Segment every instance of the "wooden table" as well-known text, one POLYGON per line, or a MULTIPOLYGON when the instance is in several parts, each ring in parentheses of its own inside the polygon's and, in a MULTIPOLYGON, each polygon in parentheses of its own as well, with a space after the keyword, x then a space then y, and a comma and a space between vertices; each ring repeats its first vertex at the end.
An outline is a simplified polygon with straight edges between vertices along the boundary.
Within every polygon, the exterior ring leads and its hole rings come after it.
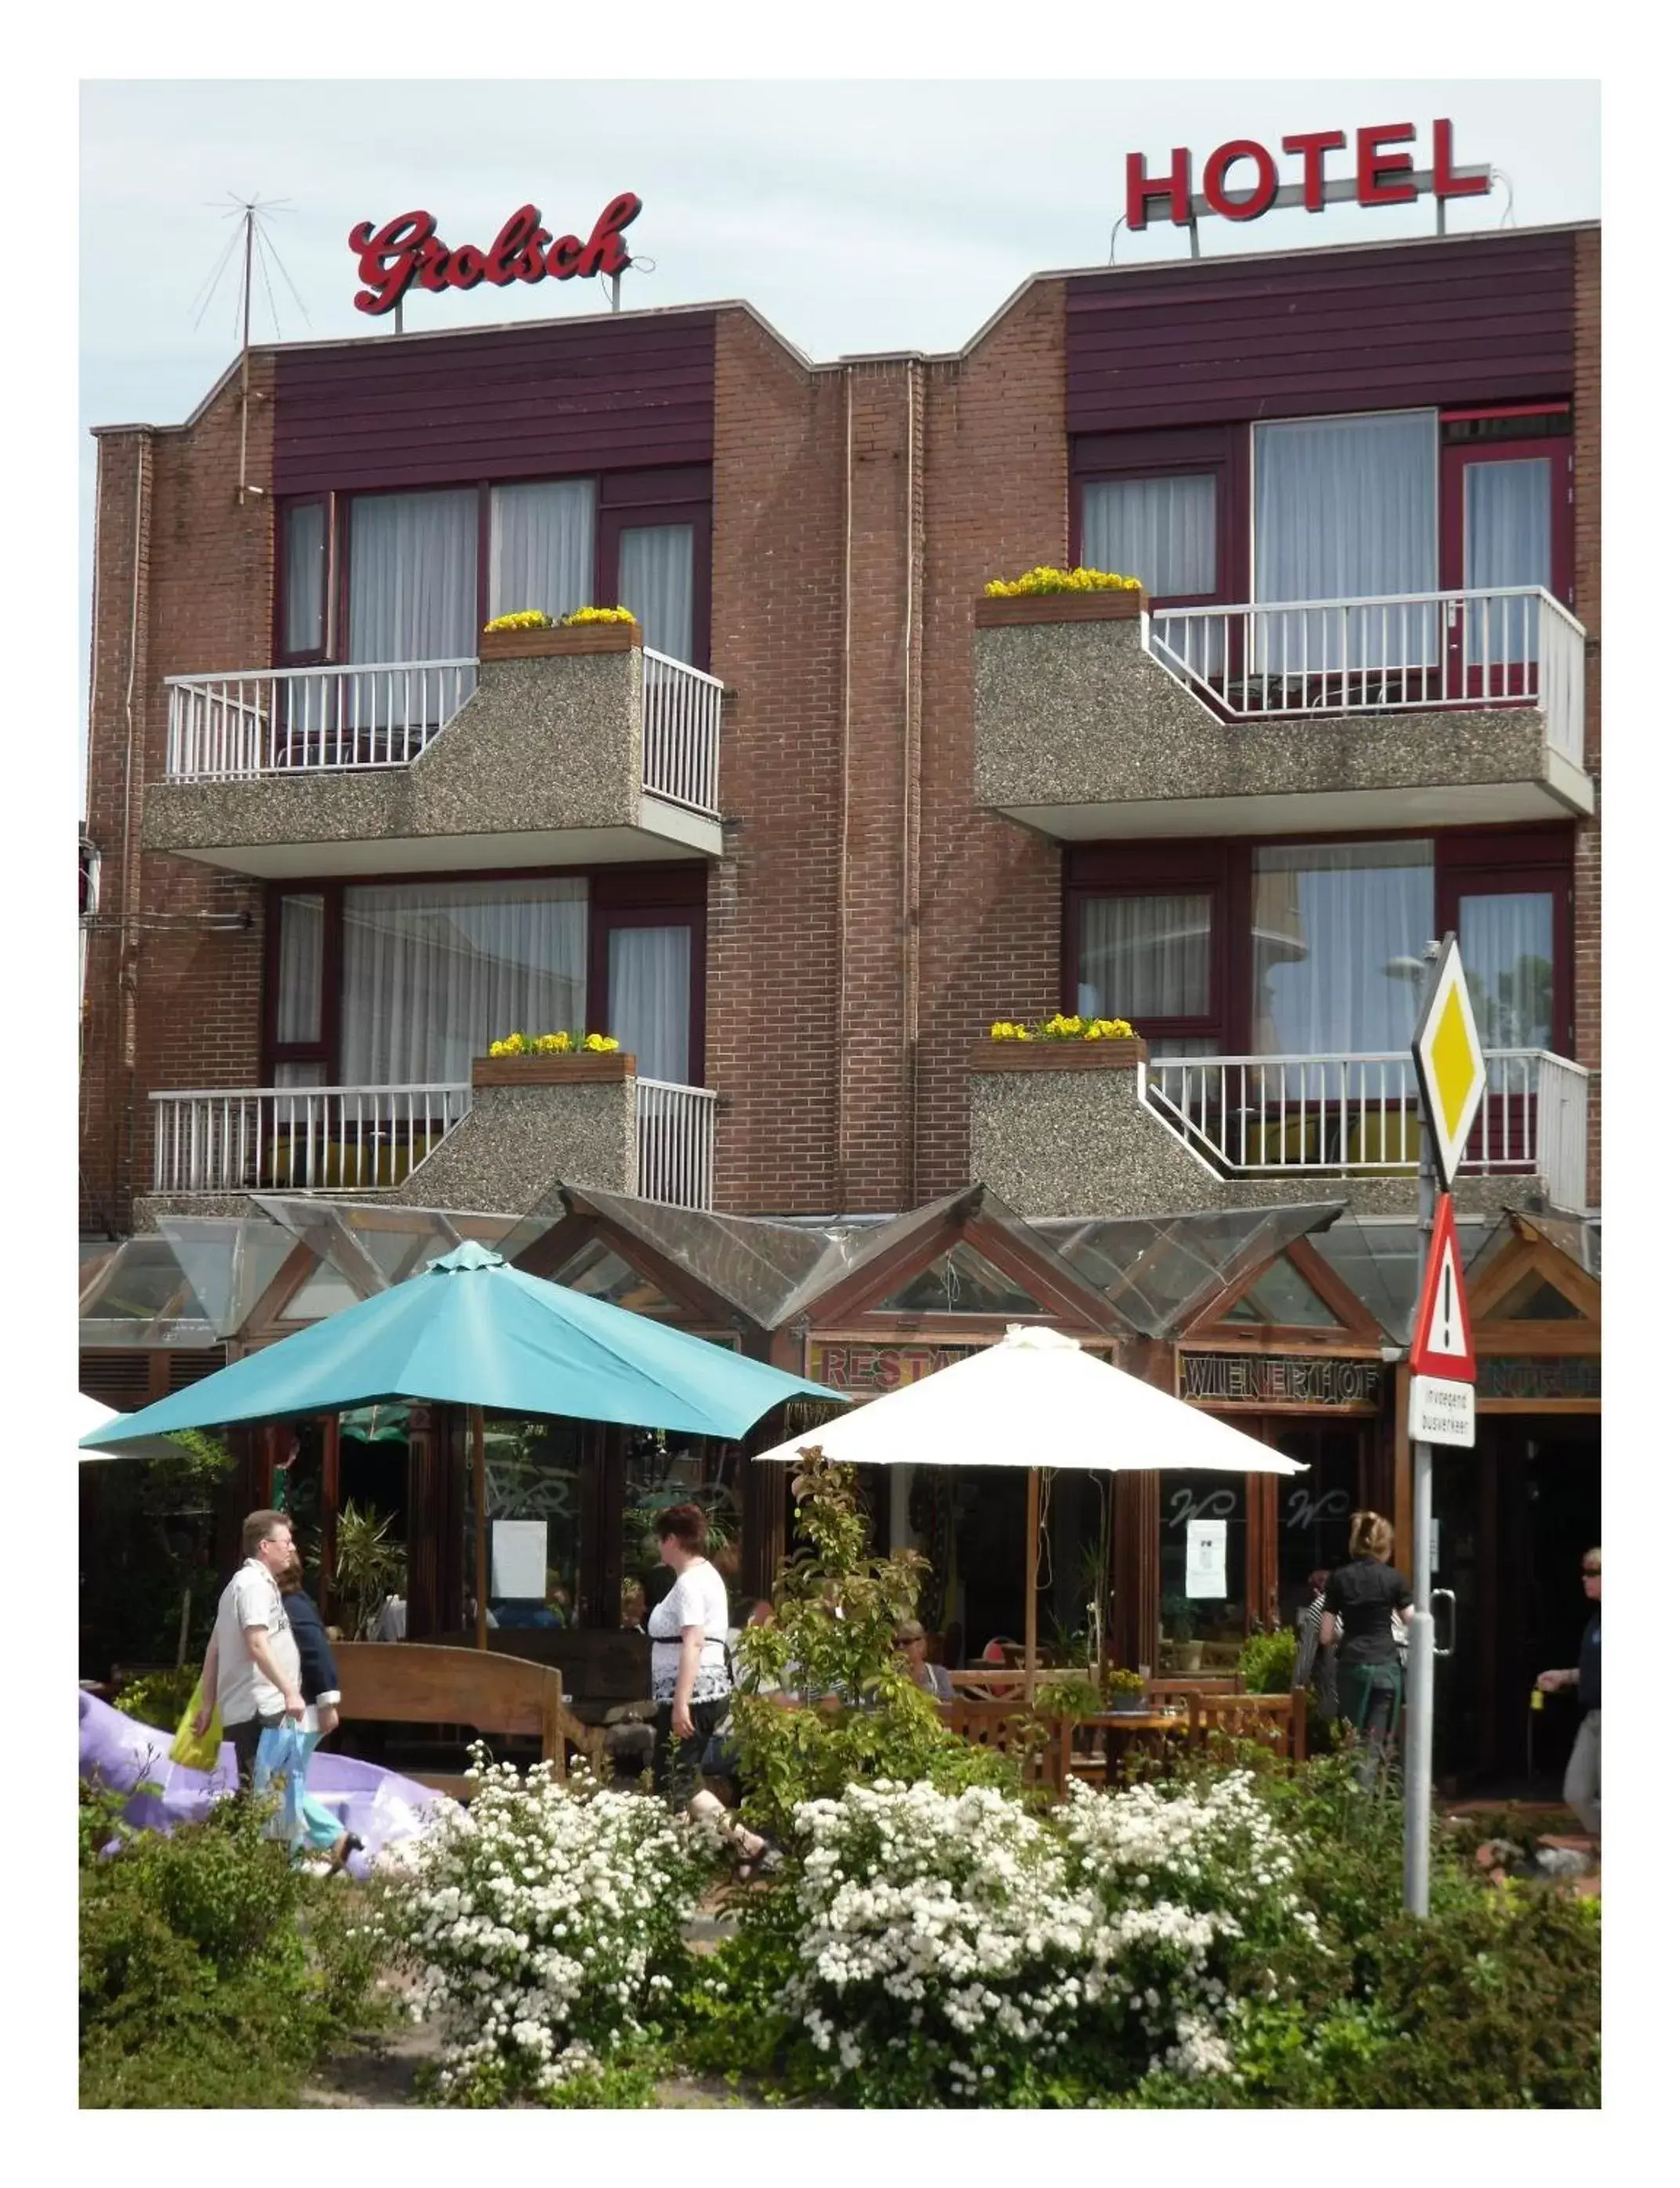
POLYGON ((1162 1734, 1187 1729, 1190 1722, 1187 1711, 1173 1710, 1110 1711, 1077 1718, 1074 1728, 1075 1734, 1086 1728, 1102 1733, 1104 1754, 1103 1784, 1110 1788, 1118 1782, 1120 1754, 1128 1736, 1142 1734, 1162 1734))

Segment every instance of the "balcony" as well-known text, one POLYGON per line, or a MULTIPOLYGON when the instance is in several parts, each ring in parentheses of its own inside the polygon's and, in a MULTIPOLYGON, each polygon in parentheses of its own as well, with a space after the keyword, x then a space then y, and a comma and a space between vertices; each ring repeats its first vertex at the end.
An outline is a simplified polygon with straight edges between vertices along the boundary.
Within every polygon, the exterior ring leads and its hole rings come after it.
POLYGON ((717 788, 724 687, 716 677, 634 644, 618 649, 555 657, 364 664, 170 678, 166 776, 148 788, 142 832, 146 847, 262 877, 288 878, 713 857, 722 853, 717 788))
MULTIPOLYGON (((1416 1176, 1420 1134, 1415 1069, 1409 1053, 1155 1058, 1142 1065, 1144 1097, 1185 1145, 1224 1179, 1292 1179, 1318 1188, 1326 1180, 1416 1176)), ((1553 1208, 1580 1215, 1587 1208, 1587 1070, 1543 1050, 1507 1050, 1487 1055, 1488 1083, 1480 1115, 1460 1166, 1460 1176, 1475 1178, 1540 1178, 1553 1208)))
POLYGON ((1062 620, 1057 601, 981 602, 975 635, 976 803, 1063 841, 1496 824, 1590 814, 1594 793, 1585 768, 1585 638, 1582 626, 1544 589, 1530 587, 1151 612, 1142 595, 1118 596, 1107 620, 1062 620))
POLYGON ((570 1086, 492 1086, 467 1083, 348 1087, 280 1087, 161 1091, 153 1094, 153 1194, 163 1198, 269 1192, 341 1193, 461 1210, 524 1209, 557 1179, 606 1187, 672 1205, 708 1210, 712 1203, 716 1100, 713 1091, 635 1078, 631 1058, 623 1072, 570 1086))

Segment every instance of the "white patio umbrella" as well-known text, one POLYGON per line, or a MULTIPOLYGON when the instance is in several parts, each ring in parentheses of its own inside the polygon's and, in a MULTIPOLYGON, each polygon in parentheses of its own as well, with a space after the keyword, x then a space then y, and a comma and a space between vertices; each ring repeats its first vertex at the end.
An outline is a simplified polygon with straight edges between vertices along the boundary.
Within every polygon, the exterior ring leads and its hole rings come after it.
POLYGON ((1027 1696, 1032 1698, 1036 1668, 1036 1594, 1040 1463, 1047 1443, 1062 1445, 1068 1467, 1108 1472, 1179 1469, 1288 1475, 1306 1470, 1254 1437, 1094 1356, 1074 1340, 1046 1327, 1011 1325, 1001 1341, 755 1457, 763 1461, 795 1462, 801 1451, 818 1445, 830 1459, 852 1463, 1028 1468, 1025 1638, 1027 1696))

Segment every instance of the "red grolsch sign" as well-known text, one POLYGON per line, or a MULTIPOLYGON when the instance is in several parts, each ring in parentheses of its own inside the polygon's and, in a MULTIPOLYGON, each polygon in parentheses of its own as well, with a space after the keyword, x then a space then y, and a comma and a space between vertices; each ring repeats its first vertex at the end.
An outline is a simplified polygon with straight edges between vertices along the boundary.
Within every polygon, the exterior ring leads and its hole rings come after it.
POLYGON ((632 192, 617 195, 603 210, 586 242, 572 234, 554 238, 543 227, 539 208, 527 203, 510 217, 489 247, 451 246, 439 239, 436 217, 423 210, 402 214, 376 230, 371 222, 360 223, 347 238, 364 288, 355 295, 356 308, 375 317, 396 308, 411 285, 436 293, 448 289, 471 290, 486 282, 493 285, 617 274, 631 262, 622 234, 640 211, 643 201, 632 192))
MULTIPOLYGON (((1365 207, 1412 202, 1425 186, 1440 199, 1489 193, 1488 174, 1454 172, 1452 121, 1440 119, 1432 124, 1433 172, 1421 178, 1406 147, 1417 138, 1417 128, 1411 123, 1365 127, 1355 131, 1355 189, 1338 189, 1365 207)), ((1243 223, 1261 217, 1277 202, 1283 182, 1277 160, 1268 148, 1254 139, 1234 139, 1220 145, 1206 160, 1202 172, 1202 195, 1208 212, 1243 223), (1245 161, 1253 164, 1253 178, 1238 189, 1232 186, 1232 170, 1245 161)), ((1151 200, 1164 202, 1174 224, 1187 225, 1192 217, 1191 151, 1181 146, 1171 152, 1167 174, 1151 177, 1143 154, 1129 152, 1126 161, 1126 225, 1136 231, 1147 226, 1151 200)), ((1322 130, 1286 136, 1280 142, 1284 157, 1299 160, 1299 203, 1309 212, 1322 211, 1326 200, 1326 155, 1348 148, 1347 132, 1322 130)))

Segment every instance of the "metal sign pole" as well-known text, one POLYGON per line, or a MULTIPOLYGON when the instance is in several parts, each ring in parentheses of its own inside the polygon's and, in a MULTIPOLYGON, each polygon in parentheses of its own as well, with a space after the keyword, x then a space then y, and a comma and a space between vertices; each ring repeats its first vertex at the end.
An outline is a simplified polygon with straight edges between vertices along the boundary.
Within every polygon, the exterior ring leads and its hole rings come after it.
MULTIPOLYGON (((1406 1698, 1407 1722, 1404 1760, 1404 1896, 1407 1912, 1422 1918, 1429 1913, 1429 1866, 1434 1703, 1434 1621, 1431 1615, 1432 1445, 1425 1441, 1412 1442, 1413 1536, 1412 1567, 1413 1616, 1410 1624, 1406 1698)), ((1422 1311, 1423 1274, 1435 1218, 1435 1164, 1433 1133, 1420 1103, 1420 1146, 1418 1181, 1419 1308, 1422 1311)))

